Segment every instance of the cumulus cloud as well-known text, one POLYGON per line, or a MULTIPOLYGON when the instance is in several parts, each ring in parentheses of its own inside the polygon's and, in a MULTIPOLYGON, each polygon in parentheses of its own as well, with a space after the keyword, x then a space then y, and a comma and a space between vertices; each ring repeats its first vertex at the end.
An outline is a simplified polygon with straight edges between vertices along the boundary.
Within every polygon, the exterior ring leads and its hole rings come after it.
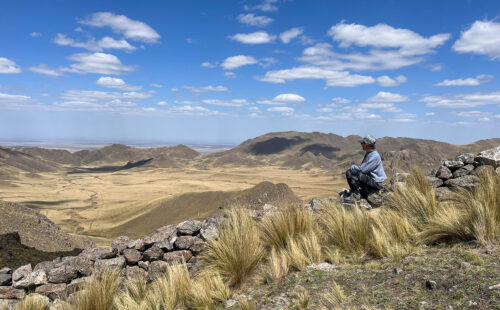
POLYGON ((164 106, 168 105, 167 101, 159 101, 157 104, 157 105, 164 106))
POLYGON ((293 115, 294 111, 294 109, 290 107, 270 107, 272 108, 268 108, 267 111, 272 112, 278 112, 285 116, 289 116, 293 115))
POLYGON ((157 42, 161 36, 150 26, 143 22, 131 19, 128 17, 123 15, 119 15, 109 12, 97 12, 79 22, 82 24, 95 27, 110 27, 113 32, 120 34, 129 39, 151 43, 157 42))
POLYGON ((438 72, 442 70, 443 68, 444 67, 440 64, 431 64, 426 67, 430 68, 428 69, 434 72, 438 72))
POLYGON ((67 59, 78 62, 69 66, 71 67, 65 71, 78 73, 83 74, 90 73, 107 74, 116 75, 128 73, 134 71, 134 68, 131 66, 126 66, 122 64, 118 57, 115 56, 115 55, 103 53, 80 53, 72 55, 67 59))
POLYGON ((110 37, 103 37, 101 40, 97 41, 93 38, 85 42, 79 42, 67 37, 66 35, 59 33, 52 41, 56 44, 63 46, 69 46, 73 47, 86 49, 92 51, 102 51, 105 49, 115 49, 129 51, 134 51, 136 48, 123 39, 121 40, 116 40, 110 37))
POLYGON ((64 70, 64 68, 53 69, 48 67, 46 64, 40 64, 40 65, 32 67, 29 67, 28 70, 35 73, 46 75, 53 77, 57 77, 62 75, 64 70))
POLYGON ((247 13, 249 14, 240 14, 237 18, 239 22, 245 24, 253 26, 262 27, 266 26, 273 22, 274 20, 275 19, 265 16, 257 16, 252 13, 247 13))
POLYGON ((227 57, 221 65, 224 69, 229 70, 235 69, 240 67, 242 66, 254 64, 258 63, 258 62, 255 58, 251 56, 241 55, 239 55, 235 56, 227 57))
POLYGON ((368 101, 373 102, 403 102, 408 100, 408 97, 406 96, 395 93, 387 92, 380 91, 374 96, 368 99, 368 101))
POLYGON ((291 93, 287 93, 285 94, 280 94, 273 98, 273 101, 283 102, 296 103, 304 102, 305 100, 305 98, 297 94, 291 93))
POLYGON ((386 75, 385 75, 377 78, 377 81, 380 86, 387 87, 399 86, 401 84, 406 82, 407 80, 407 78, 406 77, 402 75, 398 76, 394 79, 386 75))
POLYGON ((341 105, 350 103, 350 100, 349 100, 345 98, 336 97, 331 99, 331 103, 334 104, 341 105))
POLYGON ((479 75, 474 78, 470 78, 451 80, 445 80, 434 85, 439 86, 477 86, 483 83, 491 81, 493 79, 493 75, 484 74, 483 75, 479 75))
POLYGON ((277 0, 264 0, 263 2, 257 5, 251 6, 245 5, 244 8, 246 10, 260 10, 264 12, 273 12, 278 10, 278 6, 275 4, 279 1, 277 0))
POLYGON ((296 38, 302 34, 304 30, 300 27, 295 27, 283 32, 279 35, 280 40, 284 43, 287 44, 292 41, 295 37, 296 38))
POLYGON ((472 108, 487 105, 491 105, 493 104, 500 105, 500 92, 491 92, 489 93, 480 93, 458 94, 447 94, 439 96, 428 96, 424 97, 421 101, 426 103, 426 107, 453 108, 472 108))
POLYGON ((20 73, 22 70, 17 65, 14 61, 8 59, 3 57, 0 57, 0 74, 13 74, 20 73))
POLYGON ((493 59, 498 59, 500 56, 500 36, 498 35, 500 32, 500 23, 491 21, 477 21, 472 24, 470 28, 462 32, 460 38, 453 44, 452 49, 459 53, 472 53, 486 55, 493 59))
POLYGON ((224 92, 228 91, 228 88, 225 87, 220 85, 218 86, 213 86, 210 85, 206 86, 198 86, 200 87, 192 86, 183 86, 182 88, 190 92, 194 93, 213 92, 224 92))
POLYGON ((226 78, 231 79, 236 78, 236 74, 233 72, 225 72, 224 75, 226 78))
POLYGON ((354 74, 354 75, 346 71, 338 71, 308 66, 304 66, 302 67, 296 67, 289 69, 266 72, 265 77, 258 77, 257 79, 261 81, 273 83, 284 83, 287 81, 291 81, 301 79, 321 79, 325 80, 327 86, 334 87, 352 87, 367 84, 372 84, 376 81, 373 77, 354 74))
POLYGON ((124 80, 120 78, 106 77, 100 77, 96 82, 97 85, 104 87, 117 89, 127 91, 136 91, 142 89, 142 87, 140 86, 134 86, 126 84, 124 80))
POLYGON ((100 111, 130 111, 132 107, 136 106, 138 101, 150 98, 154 95, 154 91, 144 92, 114 92, 94 91, 76 90, 72 89, 63 93, 60 97, 63 101, 58 102, 54 102, 54 106, 67 109, 100 111))
POLYGON ((150 86, 153 87, 157 88, 161 88, 164 86, 162 84, 156 83, 151 83, 150 86))
POLYGON ((17 104, 27 103, 32 100, 30 96, 19 95, 15 95, 4 93, 0 93, 0 104, 14 105, 17 104))
POLYGON ((255 32, 246 34, 243 33, 239 33, 232 36, 229 36, 230 39, 237 41, 244 44, 252 44, 250 45, 269 43, 273 42, 276 38, 276 36, 275 35, 271 35, 264 31, 259 31, 255 32))
POLYGON ((203 67, 208 68, 213 68, 217 67, 217 62, 213 63, 208 62, 204 62, 200 65, 203 67))
POLYGON ((394 112, 392 113, 402 112, 403 110, 397 107, 392 103, 362 103, 364 104, 360 104, 359 107, 369 109, 375 109, 379 110, 383 112, 394 112))
POLYGON ((475 110, 477 111, 469 111, 461 112, 457 114, 458 116, 463 117, 470 118, 483 119, 483 120, 487 118, 489 119, 492 115, 492 113, 490 112, 479 111, 475 110))
POLYGON ((424 114, 427 116, 435 116, 435 112, 428 112, 424 114))
POLYGON ((392 121, 397 122, 402 122, 406 123, 409 122, 413 122, 417 121, 415 119, 416 115, 411 113, 404 113, 400 114, 395 118, 392 119, 392 121))

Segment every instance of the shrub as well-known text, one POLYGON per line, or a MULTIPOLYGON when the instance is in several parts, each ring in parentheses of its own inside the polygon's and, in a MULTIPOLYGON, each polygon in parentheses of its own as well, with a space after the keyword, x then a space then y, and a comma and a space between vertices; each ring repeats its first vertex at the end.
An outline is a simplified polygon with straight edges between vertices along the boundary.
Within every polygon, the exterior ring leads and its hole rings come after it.
POLYGON ((219 274, 228 282, 230 286, 239 286, 250 277, 263 258, 264 250, 260 242, 260 237, 258 229, 253 219, 242 209, 234 209, 228 212, 228 218, 224 226, 221 228, 219 238, 208 242, 207 248, 200 256, 200 261, 204 267, 219 274))

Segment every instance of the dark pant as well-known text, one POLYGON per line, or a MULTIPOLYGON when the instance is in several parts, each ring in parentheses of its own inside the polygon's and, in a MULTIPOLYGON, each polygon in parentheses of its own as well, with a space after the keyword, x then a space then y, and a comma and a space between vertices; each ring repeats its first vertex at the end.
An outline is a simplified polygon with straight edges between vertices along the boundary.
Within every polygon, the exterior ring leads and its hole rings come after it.
POLYGON ((366 197, 369 193, 377 191, 381 189, 381 185, 373 180, 372 178, 365 174, 359 171, 353 171, 350 169, 346 171, 346 178, 348 183, 350 187, 351 192, 357 192, 366 197))

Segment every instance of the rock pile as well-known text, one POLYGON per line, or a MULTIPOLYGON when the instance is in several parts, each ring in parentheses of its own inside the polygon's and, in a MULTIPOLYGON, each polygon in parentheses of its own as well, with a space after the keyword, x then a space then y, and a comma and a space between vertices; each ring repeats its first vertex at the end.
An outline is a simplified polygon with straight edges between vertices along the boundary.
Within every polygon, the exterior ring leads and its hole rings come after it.
POLYGON ((202 221, 189 219, 177 225, 170 225, 157 229, 154 234, 141 239, 133 240, 125 236, 121 236, 115 239, 109 248, 101 248, 95 247, 86 249, 76 256, 59 257, 51 261, 41 262, 32 268, 31 264, 24 265, 14 271, 8 268, 0 269, 0 305, 22 298, 29 293, 37 293, 54 300, 62 296, 75 292, 84 279, 94 273, 99 273, 109 268, 121 268, 123 276, 128 277, 144 276, 151 281, 165 272, 169 263, 185 261, 191 273, 197 269, 196 261, 198 255, 205 247, 208 240, 216 239, 219 234, 218 226, 223 222, 223 217, 212 217, 202 221))

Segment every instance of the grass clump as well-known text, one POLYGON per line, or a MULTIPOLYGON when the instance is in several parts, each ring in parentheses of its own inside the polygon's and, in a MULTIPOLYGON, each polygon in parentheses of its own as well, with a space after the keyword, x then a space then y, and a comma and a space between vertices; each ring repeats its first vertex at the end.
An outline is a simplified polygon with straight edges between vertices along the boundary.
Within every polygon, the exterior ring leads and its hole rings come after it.
POLYGON ((441 210, 437 214, 422 231, 421 236, 423 242, 429 243, 440 242, 475 241, 483 245, 493 241, 500 235, 500 176, 486 170, 480 174, 478 184, 471 190, 458 188, 448 204, 441 210))
POLYGON ((264 249, 260 242, 260 236, 259 231, 253 219, 243 209, 234 209, 228 212, 228 218, 224 226, 221 228, 219 238, 208 242, 207 248, 200 257, 200 261, 204 267, 219 274, 233 287, 239 286, 251 277, 254 271, 263 259, 264 253, 264 249))
POLYGON ((288 257, 283 250, 279 251, 273 248, 270 252, 269 257, 267 261, 263 266, 261 270, 261 275, 263 279, 263 282, 268 283, 277 283, 288 274, 290 265, 288 257))
MULTIPOLYGON (((51 309, 50 305, 49 304, 43 296, 38 295, 34 294, 36 295, 29 295, 27 296, 21 301, 15 305, 14 310, 47 310, 51 309)), ((2 309, 7 309, 7 307, 2 307, 2 309)))

